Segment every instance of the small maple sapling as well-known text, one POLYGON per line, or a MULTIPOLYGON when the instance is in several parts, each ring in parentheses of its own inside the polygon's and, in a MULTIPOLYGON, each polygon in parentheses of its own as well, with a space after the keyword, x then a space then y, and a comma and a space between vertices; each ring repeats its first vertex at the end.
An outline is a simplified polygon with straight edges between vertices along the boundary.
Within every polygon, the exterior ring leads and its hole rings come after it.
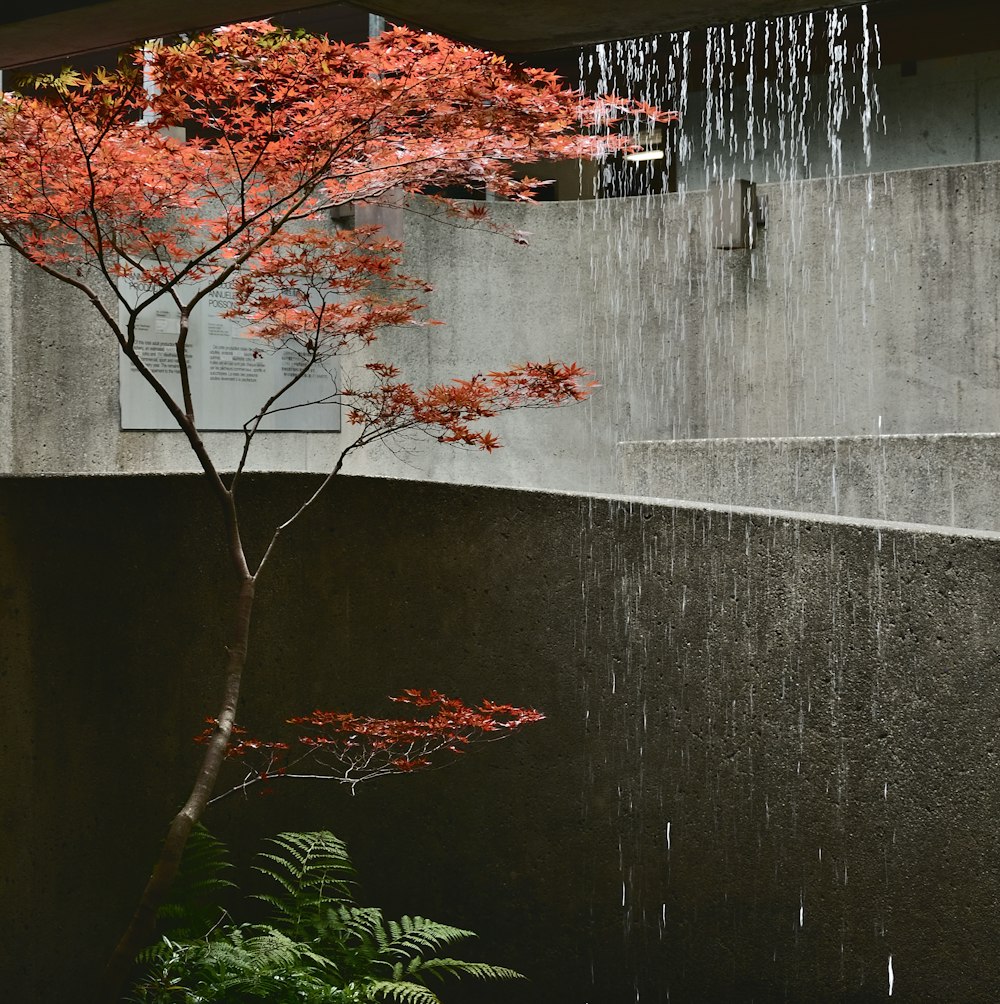
MULTIPOLYGON (((590 391, 589 375, 575 363, 533 362, 424 389, 411 387, 390 362, 368 365, 369 385, 342 388, 322 401, 345 406, 351 432, 323 482, 275 527, 261 555, 253 561, 243 546, 239 485, 262 421, 292 405, 289 392, 331 357, 371 343, 384 326, 419 325, 421 281, 398 273, 400 246, 371 226, 334 233, 325 223, 331 210, 355 201, 378 203, 458 184, 488 189, 501 198, 530 199, 535 183, 514 176, 512 164, 595 156, 630 145, 611 125, 619 116, 661 120, 671 117, 640 103, 609 98, 592 100, 566 88, 548 71, 514 68, 499 57, 434 36, 396 27, 361 46, 287 33, 256 21, 199 35, 179 43, 151 45, 111 70, 40 77, 0 103, 0 239, 13 253, 80 292, 103 319, 110 342, 143 378, 186 438, 218 502, 235 586, 226 598, 232 609, 217 711, 189 797, 173 820, 139 904, 107 967, 106 997, 114 999, 137 949, 151 936, 157 909, 173 881, 187 837, 211 798, 233 733, 257 584, 283 532, 306 512, 354 450, 409 431, 489 451, 498 441, 474 423, 511 409, 582 400, 590 391), (231 312, 262 345, 291 347, 300 363, 268 400, 247 416, 240 459, 233 470, 223 469, 204 442, 187 351, 192 311, 223 284, 234 290, 231 312), (176 316, 176 394, 144 355, 137 331, 140 314, 164 306, 176 316)), ((475 223, 483 213, 438 199, 437 205, 475 223)))

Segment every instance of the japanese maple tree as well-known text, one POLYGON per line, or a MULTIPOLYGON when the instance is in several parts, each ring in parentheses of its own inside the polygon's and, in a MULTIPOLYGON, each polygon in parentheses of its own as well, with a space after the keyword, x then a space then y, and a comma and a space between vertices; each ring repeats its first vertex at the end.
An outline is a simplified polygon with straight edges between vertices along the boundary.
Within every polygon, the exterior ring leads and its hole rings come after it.
MULTIPOLYGON (((434 36, 395 27, 366 44, 352 45, 279 31, 265 21, 219 29, 173 44, 149 45, 111 70, 37 78, 0 104, 0 238, 15 254, 84 295, 107 327, 109 350, 120 351, 148 384, 188 442, 218 502, 235 583, 219 701, 188 800, 174 818, 136 912, 107 967, 107 995, 114 998, 136 950, 151 936, 156 912, 174 878, 187 837, 213 795, 221 765, 230 751, 256 588, 282 533, 306 512, 353 451, 408 431, 488 451, 499 445, 494 435, 475 424, 509 409, 580 401, 593 385, 577 363, 528 362, 425 389, 409 385, 390 361, 367 364, 368 383, 334 390, 321 403, 343 405, 351 431, 325 479, 273 532, 261 555, 252 561, 242 540, 239 486, 262 421, 286 408, 303 406, 290 392, 332 357, 372 343, 384 326, 423 325, 419 296, 428 287, 398 271, 401 247, 371 226, 338 231, 328 224, 329 211, 352 202, 372 203, 461 185, 487 189, 504 199, 530 199, 535 183, 515 176, 514 163, 596 156, 629 144, 612 126, 622 115, 644 121, 668 116, 635 102, 586 99, 545 71, 513 68, 501 58, 434 36), (241 457, 233 470, 222 470, 203 440, 187 349, 192 312, 223 284, 233 290, 230 312, 263 347, 290 347, 298 363, 282 385, 246 419, 241 457), (145 358, 137 330, 141 314, 161 304, 175 313, 176 386, 145 358)), ((482 205, 460 206, 438 197, 435 205, 467 224, 481 221, 482 205)), ((312 718, 314 750, 335 745, 323 739, 335 721, 312 718)), ((423 753, 396 762, 417 764, 423 753)))

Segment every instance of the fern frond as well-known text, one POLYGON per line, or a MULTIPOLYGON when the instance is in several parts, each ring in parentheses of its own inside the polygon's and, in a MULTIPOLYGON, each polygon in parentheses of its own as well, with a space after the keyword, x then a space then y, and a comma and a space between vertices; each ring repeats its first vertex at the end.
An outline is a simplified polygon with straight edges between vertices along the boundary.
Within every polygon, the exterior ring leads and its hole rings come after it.
POLYGON ((321 969, 335 970, 335 965, 330 959, 313 950, 309 944, 295 941, 273 927, 261 927, 261 934, 248 939, 245 943, 247 949, 256 960, 254 964, 259 968, 265 968, 286 966, 292 967, 308 960, 321 969))
POLYGON ((308 832, 283 832, 268 841, 278 849, 269 853, 263 851, 261 856, 269 858, 288 870, 291 875, 316 877, 322 875, 333 875, 342 881, 353 879, 354 870, 347 852, 345 843, 328 831, 312 831, 308 832))
POLYGON ((136 957, 136 962, 143 966, 152 966, 156 964, 165 962, 173 954, 175 947, 169 939, 164 936, 161 940, 140 950, 136 957))
POLYGON ((443 946, 474 937, 474 932, 411 915, 388 921, 379 908, 356 906, 352 893, 354 871, 343 842, 327 832, 279 834, 253 868, 272 884, 271 890, 255 897, 271 906, 275 920, 269 925, 237 925, 213 899, 233 885, 222 876, 230 866, 224 846, 200 828, 182 867, 184 876, 179 897, 195 903, 177 902, 178 916, 191 920, 203 906, 211 906, 214 921, 189 934, 173 933, 139 955, 144 974, 133 987, 135 1004, 363 1004, 441 1004, 436 994, 425 985, 431 977, 458 976, 503 980, 522 978, 518 972, 489 964, 433 957, 443 946))
POLYGON ((389 922, 388 929, 390 937, 385 949, 392 953, 410 955, 435 951, 443 946, 476 937, 475 932, 435 922, 419 916, 404 916, 397 922, 389 922))
POLYGON ((344 843, 326 830, 306 833, 282 833, 269 841, 273 850, 259 854, 255 870, 276 884, 280 892, 256 897, 271 906, 293 935, 316 928, 322 921, 330 908, 353 902, 352 889, 355 873, 344 843))
POLYGON ((361 941, 369 941, 378 948, 384 947, 387 942, 382 911, 378 908, 341 905, 328 912, 328 925, 338 932, 355 938, 361 941))
POLYGON ((400 1004, 441 1004, 440 999, 426 987, 419 984, 405 981, 400 982, 384 980, 375 980, 368 984, 374 999, 396 1002, 400 1004))
POLYGON ((177 937, 202 935, 218 921, 223 912, 219 903, 228 890, 236 888, 235 884, 224 876, 232 867, 227 847, 200 824, 195 825, 187 842, 179 870, 168 900, 162 905, 158 914, 161 929, 177 937))
POLYGON ((509 968, 496 966, 487 963, 462 961, 448 958, 437 958, 428 960, 413 960, 418 963, 412 970, 410 974, 423 973, 429 973, 441 978, 446 975, 465 976, 481 979, 512 980, 525 978, 523 974, 509 968))

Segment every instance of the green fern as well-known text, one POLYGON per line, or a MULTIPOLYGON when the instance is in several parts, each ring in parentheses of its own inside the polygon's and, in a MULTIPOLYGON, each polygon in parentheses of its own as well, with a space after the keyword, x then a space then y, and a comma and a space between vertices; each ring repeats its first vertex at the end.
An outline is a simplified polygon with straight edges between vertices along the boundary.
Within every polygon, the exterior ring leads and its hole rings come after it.
MULTIPOLYGON (((341 907, 330 916, 328 931, 331 938, 339 938, 342 946, 338 956, 342 959, 351 959, 354 974, 367 976, 382 994, 387 986, 399 985, 405 988, 417 984, 426 990, 425 977, 465 976, 484 979, 516 979, 522 976, 514 970, 485 963, 471 962, 444 957, 425 957, 445 946, 475 937, 474 932, 422 918, 404 916, 398 921, 385 921, 381 910, 375 908, 341 907)), ((432 993, 426 1000, 437 999, 432 993)))
POLYGON ((368 985, 372 995, 370 999, 397 1002, 401 1004, 442 1004, 438 996, 422 984, 403 981, 375 980, 368 985))
POLYGON ((446 958, 436 958, 427 960, 417 960, 418 966, 411 971, 418 971, 440 978, 449 975, 458 977, 463 976, 491 980, 511 980, 523 978, 522 974, 512 969, 481 962, 471 962, 446 958))
POLYGON ((389 938, 386 951, 409 955, 415 952, 424 952, 430 950, 436 950, 443 946, 476 937, 474 932, 438 923, 418 916, 413 918, 405 916, 399 921, 389 921, 384 925, 389 938))
POLYGON ((276 884, 280 891, 276 894, 261 894, 253 897, 270 905, 285 928, 293 934, 310 929, 329 909, 353 902, 354 871, 344 843, 327 831, 305 833, 285 832, 270 840, 275 850, 258 854, 261 863, 254 865, 255 870, 276 884))
POLYGON ((342 986, 332 977, 332 962, 314 951, 310 945, 296 942, 276 930, 262 927, 230 927, 220 938, 178 943, 165 938, 160 943, 159 965, 150 966, 145 978, 137 984, 132 1000, 144 1004, 179 1001, 189 1004, 240 1004, 245 1001, 315 1004, 351 1004, 369 1000, 358 988, 342 986))
POLYGON ((236 884, 223 876, 233 868, 227 847, 216 838, 201 824, 197 824, 192 831, 186 846, 180 868, 169 898, 159 911, 158 918, 160 929, 178 938, 201 936, 218 922, 224 911, 220 905, 230 890, 236 889, 236 884))
POLYGON ((173 904, 186 923, 140 955, 143 972, 130 999, 141 1004, 239 1004, 256 1000, 281 1004, 442 1004, 426 980, 454 976, 504 980, 521 978, 518 972, 489 964, 436 956, 439 950, 475 936, 473 932, 416 916, 387 921, 379 908, 358 906, 353 899, 354 872, 344 844, 329 832, 280 833, 260 855, 253 869, 277 890, 253 896, 272 907, 271 924, 238 925, 224 921, 225 915, 216 902, 212 911, 215 920, 191 933, 191 920, 204 918, 198 905, 227 891, 233 884, 220 876, 230 866, 224 846, 201 829, 181 870, 185 877, 173 904))

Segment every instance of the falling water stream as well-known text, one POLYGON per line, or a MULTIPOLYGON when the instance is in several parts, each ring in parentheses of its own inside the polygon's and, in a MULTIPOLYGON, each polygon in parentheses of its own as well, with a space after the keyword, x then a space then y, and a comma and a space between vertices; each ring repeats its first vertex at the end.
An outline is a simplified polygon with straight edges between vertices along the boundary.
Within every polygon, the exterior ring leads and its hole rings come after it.
MULTIPOLYGON (((589 503, 581 530, 582 646, 607 662, 587 684, 586 730, 617 735, 615 762, 589 762, 588 784, 610 786, 618 836, 618 885, 594 892, 617 902, 636 1001, 662 1001, 685 982, 684 947, 704 938, 724 984, 754 957, 756 899, 784 912, 780 940, 767 948, 774 972, 760 978, 760 1000, 769 1000, 765 986, 794 988, 820 937, 843 985, 856 983, 872 938, 878 946, 884 993, 893 994, 896 980, 887 916, 874 907, 871 931, 852 930, 847 898, 857 882, 875 882, 866 865, 852 859, 851 800, 872 798, 885 807, 883 860, 889 873, 889 783, 851 761, 843 728, 857 710, 842 703, 860 620, 880 653, 883 580, 897 574, 895 545, 887 569, 880 534, 865 581, 832 551, 821 567, 781 520, 676 510, 670 533, 637 502, 589 503), (729 663, 734 647, 717 624, 740 625, 747 666, 729 663), (823 643, 816 649, 816 594, 829 596, 823 643), (774 744, 791 757, 773 756, 761 732, 767 724, 791 729, 774 744), (821 834, 799 829, 819 803, 828 806, 821 834), (786 572, 779 583, 767 575, 773 549, 786 572), (594 561, 595 541, 611 528, 607 554, 594 561), (758 619, 774 625, 766 637, 754 627, 758 619), (701 832, 684 832, 691 819, 698 819, 701 832), (816 745, 817 719, 828 743, 816 745), (716 898, 698 889, 699 873, 716 898)), ((674 440, 879 434, 882 420, 872 330, 876 280, 891 285, 895 251, 874 220, 875 194, 891 190, 891 175, 870 173, 874 143, 884 124, 875 76, 880 64, 880 32, 866 6, 602 44, 581 54, 580 79, 589 91, 625 93, 680 113, 680 124, 661 133, 664 159, 606 163, 595 180, 599 203, 579 224, 591 228, 590 280, 599 295, 580 316, 607 399, 606 419, 620 440, 674 440), (758 184, 761 229, 754 249, 720 250, 713 245, 707 192, 743 179, 758 184)), ((880 717, 880 675, 877 667, 865 690, 872 722, 880 717)), ((637 145, 650 146, 649 124, 632 122, 637 145)), ((833 465, 829 511, 838 511, 837 472, 833 465)))
POLYGON ((594 315, 581 320, 594 334, 592 358, 606 382, 612 421, 620 440, 867 434, 875 433, 875 360, 864 352, 875 274, 890 270, 892 249, 880 242, 870 212, 876 188, 891 185, 888 175, 856 175, 871 163, 873 136, 882 126, 874 70, 879 64, 879 35, 865 7, 708 29, 698 41, 691 32, 602 44, 581 57, 583 82, 599 92, 623 91, 681 114, 665 151, 677 196, 662 197, 664 161, 607 164, 596 182, 604 198, 589 219, 593 228, 591 280, 603 292, 594 315), (763 226, 755 250, 718 253, 712 246, 705 190, 744 178, 760 185, 763 226))

